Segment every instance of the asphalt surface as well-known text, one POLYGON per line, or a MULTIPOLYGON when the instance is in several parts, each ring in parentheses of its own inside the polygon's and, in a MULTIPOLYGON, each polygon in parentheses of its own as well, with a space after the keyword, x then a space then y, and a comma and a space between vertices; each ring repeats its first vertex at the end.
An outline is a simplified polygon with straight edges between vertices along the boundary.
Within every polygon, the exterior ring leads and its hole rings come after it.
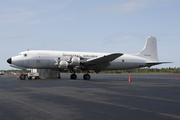
POLYGON ((0 120, 121 120, 161 120, 180 119, 180 75, 131 75, 131 82, 128 82, 129 75, 91 75, 91 80, 82 80, 82 75, 78 75, 77 80, 69 80, 69 74, 61 74, 62 80, 55 79, 49 80, 16 80, 16 76, 0 76, 0 120), (177 77, 177 80, 174 78, 177 77))

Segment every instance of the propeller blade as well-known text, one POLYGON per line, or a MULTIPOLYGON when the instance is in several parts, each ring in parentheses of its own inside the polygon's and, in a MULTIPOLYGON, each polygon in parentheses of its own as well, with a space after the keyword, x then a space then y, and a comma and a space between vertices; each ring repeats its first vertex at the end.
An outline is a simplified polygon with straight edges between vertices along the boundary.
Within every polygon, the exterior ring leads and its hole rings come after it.
POLYGON ((58 62, 55 57, 55 62, 58 63, 58 62))

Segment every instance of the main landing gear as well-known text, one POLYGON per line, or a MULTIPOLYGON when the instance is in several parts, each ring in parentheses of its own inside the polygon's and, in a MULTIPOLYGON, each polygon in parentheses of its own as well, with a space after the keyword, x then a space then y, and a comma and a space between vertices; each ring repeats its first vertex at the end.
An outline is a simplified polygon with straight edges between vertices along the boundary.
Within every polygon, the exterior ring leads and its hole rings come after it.
POLYGON ((85 74, 83 77, 84 80, 90 80, 90 75, 89 74, 85 74))
POLYGON ((72 79, 76 79, 77 77, 77 75, 75 74, 73 74, 69 77, 72 79))
MULTIPOLYGON (((91 78, 89 74, 85 74, 84 76, 83 74, 83 79, 86 80, 90 80, 90 78, 91 78)), ((77 75, 75 74, 71 74, 70 78, 72 79, 76 79, 77 77, 77 75)))

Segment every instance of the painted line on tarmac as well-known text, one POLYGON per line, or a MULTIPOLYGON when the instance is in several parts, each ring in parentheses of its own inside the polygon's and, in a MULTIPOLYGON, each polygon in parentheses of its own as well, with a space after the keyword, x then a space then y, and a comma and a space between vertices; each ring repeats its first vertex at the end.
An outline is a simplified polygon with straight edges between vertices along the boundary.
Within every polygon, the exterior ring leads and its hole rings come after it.
MULTIPOLYGON (((168 77, 149 77, 143 76, 141 77, 131 76, 131 78, 140 78, 153 79, 174 79, 176 78, 168 77)), ((109 76, 99 77, 93 76, 96 78, 129 78, 129 76, 109 76)), ((177 79, 179 79, 178 77, 177 79)))

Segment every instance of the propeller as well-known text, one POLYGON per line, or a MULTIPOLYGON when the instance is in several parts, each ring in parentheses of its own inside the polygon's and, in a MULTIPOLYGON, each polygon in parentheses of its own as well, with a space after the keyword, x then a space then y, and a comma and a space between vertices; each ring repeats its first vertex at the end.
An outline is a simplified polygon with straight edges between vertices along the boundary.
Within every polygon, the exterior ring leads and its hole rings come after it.
POLYGON ((73 59, 72 55, 69 60, 66 56, 66 61, 69 63, 73 62, 72 61, 72 57, 73 59))
POLYGON ((55 65, 58 66, 60 62, 60 57, 58 57, 58 61, 55 57, 55 65))

